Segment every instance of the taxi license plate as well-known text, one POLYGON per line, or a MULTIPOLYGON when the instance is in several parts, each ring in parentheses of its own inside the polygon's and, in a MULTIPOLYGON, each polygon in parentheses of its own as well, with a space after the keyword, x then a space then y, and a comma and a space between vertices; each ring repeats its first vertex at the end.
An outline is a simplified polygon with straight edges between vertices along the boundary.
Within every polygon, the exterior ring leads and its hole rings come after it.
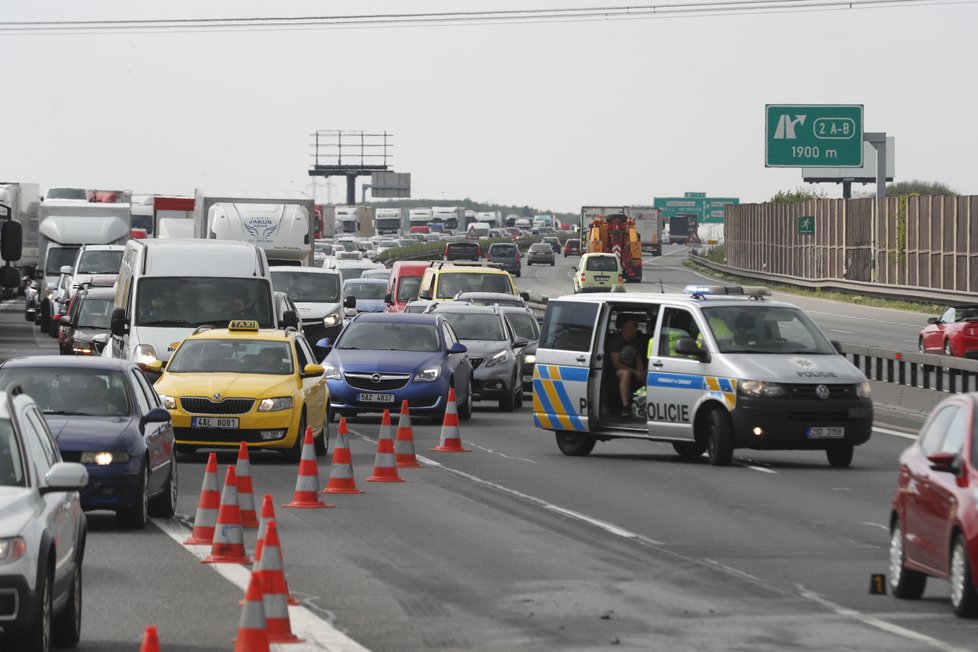
POLYGON ((845 431, 844 427, 811 427, 806 429, 806 437, 810 439, 834 439, 843 438, 845 435, 845 431))
POLYGON ((191 424, 191 428, 235 429, 239 429, 239 418, 219 417, 192 417, 191 424))
POLYGON ((598 282, 606 282, 610 280, 610 277, 607 275, 597 275, 593 278, 598 282))
POLYGON ((362 402, 379 403, 394 403, 396 397, 392 394, 361 393, 358 393, 358 400, 362 402))

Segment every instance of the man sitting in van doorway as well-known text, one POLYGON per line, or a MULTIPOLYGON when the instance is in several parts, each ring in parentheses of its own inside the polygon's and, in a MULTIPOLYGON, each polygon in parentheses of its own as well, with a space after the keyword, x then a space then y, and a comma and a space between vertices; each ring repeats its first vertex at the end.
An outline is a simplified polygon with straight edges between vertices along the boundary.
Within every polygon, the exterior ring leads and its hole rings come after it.
POLYGON ((635 317, 628 315, 621 315, 617 321, 619 332, 609 338, 606 346, 616 377, 622 406, 620 416, 627 417, 632 415, 631 400, 634 389, 645 384, 648 362, 645 356, 647 348, 647 337, 638 331, 638 322, 635 317))

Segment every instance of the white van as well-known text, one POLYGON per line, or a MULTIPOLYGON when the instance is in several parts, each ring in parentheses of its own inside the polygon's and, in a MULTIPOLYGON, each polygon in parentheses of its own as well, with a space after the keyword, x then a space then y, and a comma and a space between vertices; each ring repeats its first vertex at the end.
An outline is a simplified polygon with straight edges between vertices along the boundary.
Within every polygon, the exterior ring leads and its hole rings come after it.
MULTIPOLYGON (((104 356, 133 360, 147 368, 157 360, 165 363, 172 355, 173 343, 180 342, 201 324, 225 328, 231 319, 257 320, 261 328, 275 328, 279 326, 274 309, 270 271, 264 251, 256 245, 234 241, 164 239, 136 239, 126 245, 117 285, 115 305, 111 318, 111 346, 105 347, 104 356)), ((298 322, 294 315, 286 315, 284 321, 298 322)))
POLYGON ((855 446, 869 441, 874 418, 869 384, 863 373, 845 358, 809 318, 795 305, 768 300, 766 288, 689 287, 686 294, 578 294, 549 300, 536 356, 533 380, 533 410, 535 427, 555 432, 559 449, 568 456, 587 456, 598 441, 625 438, 670 442, 680 456, 695 458, 707 452, 712 465, 730 465, 735 448, 778 450, 824 450, 831 466, 849 466, 855 446))

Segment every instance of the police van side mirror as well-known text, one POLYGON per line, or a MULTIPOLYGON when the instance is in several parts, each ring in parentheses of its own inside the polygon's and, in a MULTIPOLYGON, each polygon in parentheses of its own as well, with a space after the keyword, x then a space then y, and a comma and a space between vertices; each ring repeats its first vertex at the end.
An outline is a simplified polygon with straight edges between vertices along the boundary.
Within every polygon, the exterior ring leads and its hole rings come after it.
POLYGON ((708 362, 710 358, 708 351, 699 347, 693 339, 688 337, 685 337, 677 339, 675 351, 680 356, 685 356, 695 358, 702 362, 708 362))
POLYGON ((111 333, 115 336, 121 337, 125 335, 128 329, 127 325, 125 309, 120 307, 113 310, 110 319, 110 327, 111 333))

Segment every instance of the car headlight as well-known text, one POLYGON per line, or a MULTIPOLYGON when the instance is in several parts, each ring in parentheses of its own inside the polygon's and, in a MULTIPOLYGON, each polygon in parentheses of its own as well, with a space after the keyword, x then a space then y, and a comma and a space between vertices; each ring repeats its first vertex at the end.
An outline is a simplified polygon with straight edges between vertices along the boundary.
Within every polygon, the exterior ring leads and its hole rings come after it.
POLYGON ((266 398, 261 400, 257 412, 270 412, 286 410, 292 408, 293 402, 291 397, 278 397, 274 398, 266 398))
POLYGON ((535 362, 535 358, 536 358, 535 354, 525 354, 524 357, 524 363, 529 364, 534 364, 535 362))
POLYGON ((323 363, 324 373, 324 377, 327 379, 337 380, 341 379, 341 375, 340 371, 338 367, 328 363, 323 363))
POLYGON ((0 563, 10 562, 15 561, 23 556, 26 552, 26 543, 24 538, 20 536, 0 539, 0 563))
POLYGON ((432 382, 438 379, 441 374, 441 367, 434 367, 425 369, 416 373, 414 380, 425 382, 432 382))
POLYGON ((93 464, 101 466, 126 463, 130 460, 127 452, 109 451, 89 451, 81 453, 80 462, 83 464, 93 464))
POLYGON ((162 394, 158 394, 159 397, 165 409, 172 410, 176 409, 176 402, 175 397, 170 396, 162 394))
POLYGON ((145 344, 141 344, 136 347, 133 360, 138 364, 148 364, 157 361, 158 357, 153 346, 145 344))
POLYGON ((341 323, 342 317, 339 312, 333 312, 323 318, 323 322, 325 327, 331 327, 341 323))
POLYGON ((76 340, 72 346, 74 353, 78 355, 93 355, 95 351, 92 343, 83 341, 76 340))
POLYGON ((510 351, 506 350, 502 350, 489 358, 486 362, 484 366, 491 367, 500 364, 502 364, 510 360, 510 351))
POLYGON ((757 398, 769 398, 780 397, 784 395, 784 390, 782 386, 776 383, 753 380, 746 380, 739 383, 738 388, 741 394, 745 396, 757 398))
POLYGON ((856 394, 858 398, 869 398, 871 395, 871 385, 869 381, 861 383, 856 386, 856 394))

